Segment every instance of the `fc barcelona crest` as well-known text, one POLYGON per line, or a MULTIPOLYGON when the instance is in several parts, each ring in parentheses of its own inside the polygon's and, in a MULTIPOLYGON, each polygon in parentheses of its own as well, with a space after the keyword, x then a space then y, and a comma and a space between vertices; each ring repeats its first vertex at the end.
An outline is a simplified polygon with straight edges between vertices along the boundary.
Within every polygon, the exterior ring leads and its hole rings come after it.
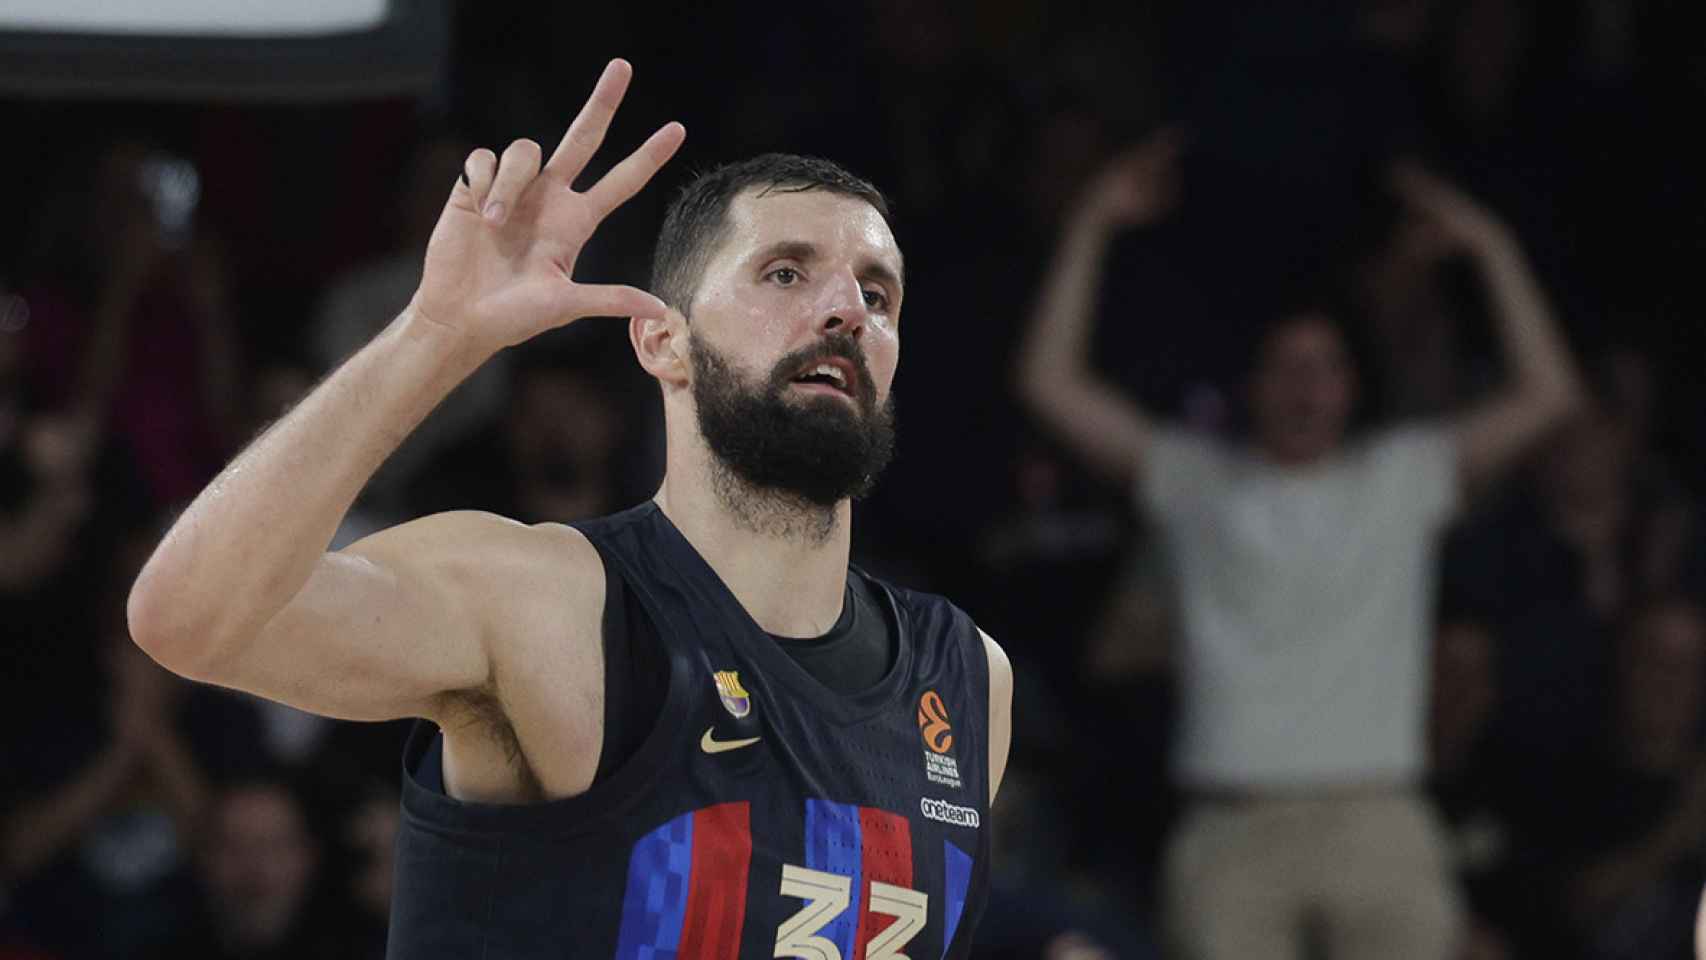
POLYGON ((724 706, 734 718, 739 719, 749 715, 751 708, 751 696, 741 685, 737 671, 715 671, 714 677, 720 698, 724 706))

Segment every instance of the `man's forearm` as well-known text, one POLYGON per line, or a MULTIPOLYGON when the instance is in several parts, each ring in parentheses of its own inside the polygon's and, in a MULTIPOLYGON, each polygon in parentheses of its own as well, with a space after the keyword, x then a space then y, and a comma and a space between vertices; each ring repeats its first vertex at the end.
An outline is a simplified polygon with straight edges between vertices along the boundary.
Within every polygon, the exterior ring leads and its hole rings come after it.
POLYGON ((1092 220, 1080 217, 1072 222, 1063 233, 1045 281, 1031 325, 1022 348, 1021 380, 1027 393, 1046 385, 1049 381, 1076 374, 1088 366, 1093 325, 1109 240, 1108 228, 1092 220))
POLYGON ((386 458, 438 403, 485 358, 446 328, 406 311, 241 453, 184 511, 151 557, 132 590, 129 609, 133 637, 159 659, 181 670, 215 653, 225 638, 253 635, 301 590, 356 496, 386 458))
POLYGON ((1517 390, 1563 409, 1575 400, 1579 389, 1572 361, 1555 322, 1550 305, 1516 239, 1502 232, 1477 243, 1475 259, 1488 290, 1503 351, 1514 369, 1517 390))

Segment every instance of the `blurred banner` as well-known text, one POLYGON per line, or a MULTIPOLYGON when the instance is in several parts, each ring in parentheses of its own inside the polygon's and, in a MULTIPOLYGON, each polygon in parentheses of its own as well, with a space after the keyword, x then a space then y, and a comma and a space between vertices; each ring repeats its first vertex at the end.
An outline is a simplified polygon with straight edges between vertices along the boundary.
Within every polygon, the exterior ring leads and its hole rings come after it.
POLYGON ((119 4, 106 0, 0 0, 0 94, 50 97, 248 101, 307 101, 419 93, 434 85, 447 49, 449 0, 152 0, 148 3, 119 4))

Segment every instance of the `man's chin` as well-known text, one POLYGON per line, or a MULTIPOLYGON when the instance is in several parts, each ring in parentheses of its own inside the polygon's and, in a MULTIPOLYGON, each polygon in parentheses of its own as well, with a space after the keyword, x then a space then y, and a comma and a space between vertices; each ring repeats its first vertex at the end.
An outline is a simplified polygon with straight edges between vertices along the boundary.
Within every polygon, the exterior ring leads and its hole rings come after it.
POLYGON ((872 429, 872 423, 868 415, 858 409, 848 399, 825 396, 818 396, 785 401, 784 407, 793 423, 789 429, 798 437, 810 436, 817 445, 825 444, 855 446, 862 442, 862 437, 872 429))
POLYGON ((732 471, 732 475, 738 477, 755 493, 803 508, 827 511, 850 499, 856 499, 867 492, 864 483, 826 483, 826 478, 821 472, 786 478, 772 474, 761 477, 745 475, 738 471, 732 471))

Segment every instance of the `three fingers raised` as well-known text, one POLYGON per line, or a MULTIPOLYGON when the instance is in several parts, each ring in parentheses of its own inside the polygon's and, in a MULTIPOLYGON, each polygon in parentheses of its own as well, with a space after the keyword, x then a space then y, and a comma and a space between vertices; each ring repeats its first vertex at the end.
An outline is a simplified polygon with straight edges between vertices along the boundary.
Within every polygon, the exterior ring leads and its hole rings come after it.
MULTIPOLYGON (((614 59, 606 66, 592 93, 548 161, 541 164, 541 147, 531 140, 516 140, 506 149, 501 159, 485 147, 473 152, 465 162, 463 180, 473 208, 495 224, 501 224, 513 210, 522 192, 543 173, 566 187, 582 172, 602 143, 632 77, 632 67, 623 59, 614 59)), ((685 138, 685 128, 673 121, 656 131, 649 139, 585 192, 600 219, 634 196, 674 154, 685 138)))
MULTIPOLYGON (((465 160, 463 177, 452 200, 463 203, 494 225, 501 225, 511 215, 534 182, 543 178, 555 189, 567 190, 600 148, 632 77, 632 67, 618 58, 607 65, 590 96, 549 159, 542 164, 541 146, 524 138, 510 143, 500 158, 489 149, 476 150, 465 160)), ((683 125, 673 122, 664 125, 582 194, 596 222, 638 193, 675 153, 686 138, 683 125)), ((661 317, 667 312, 664 303, 651 293, 627 285, 573 285, 577 315, 661 317)))

